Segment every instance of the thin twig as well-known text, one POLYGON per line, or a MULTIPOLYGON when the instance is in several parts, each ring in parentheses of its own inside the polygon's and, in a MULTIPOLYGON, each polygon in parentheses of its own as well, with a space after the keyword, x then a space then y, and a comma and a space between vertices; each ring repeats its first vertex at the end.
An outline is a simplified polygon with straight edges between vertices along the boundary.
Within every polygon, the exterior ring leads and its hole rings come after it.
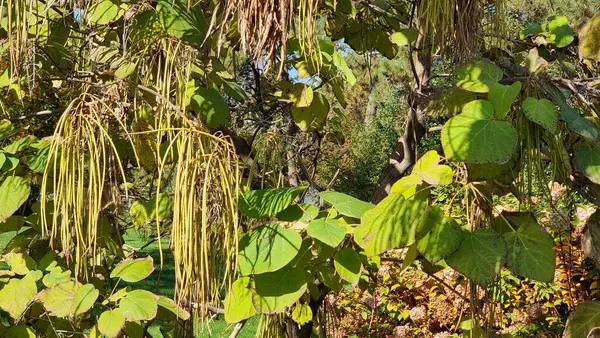
POLYGON ((236 338, 241 331, 244 326, 245 326, 246 322, 246 320, 241 320, 243 321, 238 322, 235 327, 233 331, 229 337, 230 338, 236 338))

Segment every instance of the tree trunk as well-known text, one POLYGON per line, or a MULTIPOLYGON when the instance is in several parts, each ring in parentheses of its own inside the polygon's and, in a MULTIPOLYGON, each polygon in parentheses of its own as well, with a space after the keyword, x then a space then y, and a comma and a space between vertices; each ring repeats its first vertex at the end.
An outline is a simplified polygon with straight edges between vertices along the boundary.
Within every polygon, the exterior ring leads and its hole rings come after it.
POLYGON ((310 338, 312 334, 314 323, 318 315, 322 305, 325 298, 329 293, 330 289, 322 283, 317 284, 320 294, 319 299, 315 299, 311 298, 309 305, 312 311, 313 315, 313 320, 301 326, 296 323, 289 317, 288 320, 286 329, 287 333, 287 338, 310 338))
POLYGON ((371 199, 373 203, 377 203, 387 196, 393 184, 403 176, 406 172, 415 162, 418 143, 425 134, 424 120, 426 115, 425 107, 431 95, 429 84, 431 72, 431 52, 429 43, 425 37, 423 30, 418 28, 419 34, 415 43, 416 55, 414 58, 412 49, 410 57, 414 59, 411 65, 415 81, 415 86, 413 91, 409 97, 409 112, 405 129, 390 157, 389 163, 380 175, 379 185, 371 199))

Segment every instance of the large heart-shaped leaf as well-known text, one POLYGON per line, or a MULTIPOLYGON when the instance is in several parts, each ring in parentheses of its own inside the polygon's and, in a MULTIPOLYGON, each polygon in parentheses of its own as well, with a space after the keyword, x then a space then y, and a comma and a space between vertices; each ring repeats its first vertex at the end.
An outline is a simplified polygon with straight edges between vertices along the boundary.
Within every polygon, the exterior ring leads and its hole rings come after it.
POLYGON ((468 91, 480 93, 486 93, 490 91, 490 86, 502 79, 503 75, 503 71, 495 65, 486 61, 478 61, 474 63, 466 65, 457 70, 457 86, 468 91))
POLYGON ((249 287, 250 281, 250 277, 241 277, 232 284, 231 288, 224 301, 225 319, 228 323, 235 323, 251 317, 256 313, 252 299, 252 293, 249 287))
POLYGON ((29 304, 35 297, 37 293, 36 278, 30 274, 21 279, 11 278, 8 283, 0 291, 0 308, 5 311, 14 319, 20 318, 27 308, 29 304))
POLYGON ((242 275, 257 274, 278 270, 287 264, 297 255, 302 243, 302 238, 295 230, 288 228, 286 229, 275 223, 268 223, 252 230, 241 239, 239 245, 239 271, 242 275))
POLYGON ((314 96, 309 106, 305 107, 292 107, 291 112, 293 120, 302 131, 309 131, 316 130, 322 127, 326 120, 330 109, 329 103, 326 97, 321 93, 314 93, 314 96))
POLYGON ((435 264, 439 261, 446 258, 458 249, 463 239, 463 232, 461 228, 453 218, 445 217, 439 222, 434 223, 432 229, 421 239, 417 243, 417 249, 429 262, 435 264))
POLYGON ((91 309, 99 295, 99 291, 91 284, 86 284, 78 287, 74 295, 70 311, 70 315, 79 315, 84 313, 91 309))
POLYGON ((89 23, 95 25, 105 25, 113 21, 117 20, 124 14, 124 10, 121 9, 118 4, 110 0, 104 0, 99 2, 91 8, 87 16, 89 23))
POLYGON ((21 177, 15 176, 9 176, 4 180, 0 186, 0 223, 4 222, 9 217, 20 208, 22 204, 26 201, 30 194, 30 186, 27 180, 21 177))
POLYGON ((307 229, 307 234, 312 237, 332 247, 336 247, 344 240, 346 233, 346 228, 342 224, 339 219, 328 219, 320 218, 309 222, 307 229))
POLYGON ((365 202, 351 196, 342 193, 331 191, 325 191, 318 194, 324 200, 332 205, 340 214, 356 218, 360 218, 365 212, 373 208, 375 206, 369 202, 365 202))
POLYGON ((574 41, 574 33, 568 24, 568 19, 564 16, 553 16, 549 18, 549 21, 546 25, 547 30, 552 34, 552 39, 551 39, 558 48, 563 48, 567 46, 574 41))
POLYGON ((365 253, 369 256, 374 256, 391 249, 405 247, 412 244, 419 235, 424 235, 424 224, 420 222, 427 209, 427 203, 424 199, 407 200, 401 194, 393 193, 385 198, 376 206, 372 209, 364 213, 361 218, 361 224, 355 228, 354 235, 355 241, 365 249, 365 253))
POLYGON ((577 169, 587 177, 591 181, 597 184, 600 184, 600 146, 596 146, 580 145, 575 150, 575 162, 577 169))
POLYGON ((129 321, 142 320, 151 320, 157 315, 157 296, 150 292, 145 290, 134 290, 129 292, 120 300, 119 307, 123 316, 129 321))
POLYGON ((477 100, 465 105, 462 113, 448 120, 442 130, 441 139, 443 148, 446 156, 451 159, 471 163, 505 163, 510 159, 517 144, 518 137, 515 128, 508 122, 493 120, 493 106, 489 101, 477 100))
POLYGON ((340 277, 355 286, 359 281, 361 272, 362 263, 359 254, 353 248, 347 247, 335 253, 334 260, 334 266, 336 271, 340 277))
POLYGON ((125 323, 125 319, 120 309, 116 307, 116 309, 106 311, 101 314, 98 320, 98 330, 104 335, 110 338, 117 337, 120 332, 124 327, 125 323))
POLYGON ((526 116, 529 120, 542 126, 551 133, 555 133, 558 126, 558 112, 556 106, 551 101, 544 98, 538 100, 532 97, 528 97, 521 103, 526 116))
POLYGON ((543 282, 552 282, 554 278, 555 260, 555 254, 553 249, 554 243, 549 233, 542 227, 538 223, 530 213, 519 213, 521 214, 507 216, 507 221, 517 230, 505 232, 503 236, 507 244, 507 249, 508 253, 507 257, 506 266, 518 276, 534 279, 543 282))
POLYGON ((468 103, 476 99, 476 96, 471 92, 460 88, 452 87, 442 92, 438 97, 434 97, 428 101, 426 111, 433 116, 452 116, 456 113, 461 112, 464 106, 468 103))
POLYGON ((600 13, 598 13, 593 17, 580 29, 579 34, 579 53, 581 58, 585 58, 600 61, 600 13))
POLYGON ((408 45, 416 40, 418 33, 418 31, 414 29, 401 29, 396 32, 392 33, 390 36, 390 41, 395 44, 399 46, 404 46, 408 45))
POLYGON ((304 268, 287 266, 277 271, 256 275, 254 279, 254 287, 255 293, 253 297, 253 301, 255 308, 258 313, 278 313, 283 311, 299 299, 306 290, 308 281, 312 281, 312 276, 304 268))
POLYGON ((306 189, 306 187, 293 187, 291 188, 284 188, 266 189, 252 190, 245 193, 239 200, 239 207, 241 212, 247 216, 254 218, 264 218, 272 216, 287 208, 293 200, 296 197, 306 189))
POLYGON ((502 237, 494 231, 489 229, 478 229, 472 232, 466 231, 463 232, 463 240, 459 248, 446 259, 446 263, 453 268, 480 285, 485 286, 491 283, 500 272, 506 260, 507 249, 506 244, 502 237))
POLYGON ((81 284, 75 281, 69 281, 67 282, 56 285, 45 290, 40 293, 39 297, 44 307, 49 314, 58 317, 67 317, 71 314, 71 310, 73 306, 73 301, 77 290, 80 288, 81 284))
POLYGON ((568 318, 565 329, 563 333, 563 338, 593 338, 588 335, 592 330, 600 326, 600 301, 587 301, 578 305, 568 318))
POLYGON ((497 83, 492 84, 489 89, 489 100, 494 107, 494 116, 499 119, 503 119, 508 113, 511 107, 518 95, 521 89, 521 84, 518 80, 511 85, 504 85, 497 83))
POLYGON ((199 47, 205 39, 207 28, 206 20, 203 15, 202 10, 197 4, 190 7, 188 3, 183 1, 160 0, 156 6, 156 11, 158 15, 160 22, 167 33, 175 37, 192 46, 199 47))
POLYGON ((218 128, 228 123, 230 118, 230 113, 228 105, 217 90, 210 88, 199 87, 191 97, 190 103, 192 108, 197 114, 203 118, 209 128, 218 128))
POLYGON ((137 282, 144 279, 150 275, 154 269, 153 258, 150 256, 146 256, 148 257, 137 259, 126 259, 121 261, 113 270, 110 275, 111 278, 121 278, 123 281, 132 283, 137 282))

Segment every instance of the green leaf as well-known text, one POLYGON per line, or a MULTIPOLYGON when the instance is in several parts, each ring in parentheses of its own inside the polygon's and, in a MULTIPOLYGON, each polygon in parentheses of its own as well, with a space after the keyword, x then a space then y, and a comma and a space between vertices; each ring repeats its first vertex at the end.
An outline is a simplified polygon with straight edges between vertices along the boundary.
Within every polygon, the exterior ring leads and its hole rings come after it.
POLYGON ((466 65, 457 70, 457 74, 458 80, 457 85, 458 87, 472 92, 483 93, 489 92, 490 86, 502 79, 503 75, 503 71, 495 65, 489 62, 483 61, 478 61, 474 63, 466 65))
POLYGON ((390 188, 390 193, 395 193, 400 194, 407 199, 418 199, 417 190, 422 187, 423 179, 418 175, 411 173, 410 175, 402 177, 402 178, 392 185, 391 190, 390 188))
POLYGON ((311 204, 292 204, 285 209, 279 212, 276 216, 278 220, 286 222, 298 222, 307 223, 314 219, 318 216, 319 210, 318 208, 311 204))
POLYGON ((122 80, 128 77, 134 73, 137 67, 137 62, 133 62, 125 61, 124 63, 119 66, 116 70, 114 74, 115 77, 122 80))
POLYGON ((218 91, 217 90, 210 88, 199 87, 194 93, 191 98, 191 107, 197 114, 203 118, 209 128, 218 128, 228 123, 230 118, 230 112, 227 104, 218 91))
POLYGON ((319 240, 324 243, 332 247, 336 247, 344 240, 346 232, 345 228, 338 219, 327 219, 322 218, 311 221, 308 225, 307 230, 307 234, 312 237, 319 240))
POLYGON ((361 218, 361 224, 355 228, 354 235, 355 241, 364 248, 365 252, 368 256, 374 256, 391 249, 399 248, 408 246, 415 242, 416 237, 424 235, 420 219, 426 214, 427 208, 427 203, 424 199, 409 200, 405 199, 401 194, 393 193, 381 201, 377 206, 363 214, 361 218))
POLYGON ((191 46, 200 47, 206 36, 207 26, 206 20, 202 14, 202 10, 198 5, 194 5, 188 8, 188 3, 183 1, 159 0, 156 6, 156 10, 161 24, 168 34, 176 37, 191 46))
POLYGON ((157 315, 157 296, 150 292, 145 290, 134 290, 129 292, 120 300, 119 307, 123 316, 129 321, 142 320, 151 320, 157 315))
POLYGON ((519 32, 519 37, 522 41, 523 40, 528 36, 532 35, 536 35, 543 32, 543 30, 540 24, 536 23, 529 23, 525 25, 524 29, 519 32))
POLYGON ((589 338, 588 334, 594 329, 600 326, 600 301, 587 301, 578 305, 568 318, 565 329, 563 333, 563 338, 589 338))
POLYGON ((347 216, 356 218, 360 218, 365 212, 373 208, 375 206, 369 202, 365 202, 348 195, 342 193, 331 191, 324 191, 319 193, 319 196, 324 200, 330 204, 341 214, 347 216))
POLYGON ((14 319, 20 318, 28 307, 30 302, 33 301, 37 293, 36 278, 32 275, 27 275, 21 279, 11 278, 9 281, 0 291, 0 308, 8 313, 14 319), (18 294, 18 297, 14 296, 18 294))
POLYGON ((137 259, 126 259, 121 261, 113 270, 110 275, 111 278, 120 278, 126 282, 132 283, 140 281, 144 279, 150 275, 154 269, 153 260, 152 256, 146 256, 148 257, 137 259))
POLYGON ((75 281, 70 281, 56 285, 45 290, 40 293, 39 297, 46 311, 53 316, 60 317, 67 317, 71 315, 71 311, 73 307, 75 294, 81 285, 75 281))
POLYGON ((347 81, 350 86, 354 86, 356 82, 357 81, 355 76, 351 70, 348 66, 345 60, 344 54, 341 50, 337 50, 333 55, 333 64, 337 67, 339 71, 341 71, 343 78, 347 81))
POLYGON ((335 269, 341 278, 354 285, 358 284, 360 278, 362 265, 360 257, 358 253, 353 248, 347 247, 337 252, 334 257, 334 265, 335 269))
POLYGON ((22 204, 26 201, 30 194, 30 186, 27 180, 24 178, 16 176, 8 176, 0 186, 0 223, 4 222, 8 218, 21 207, 22 204))
POLYGON ((105 0, 98 3, 89 10, 88 16, 90 24, 97 25, 105 25, 117 20, 124 14, 124 11, 120 9, 118 4, 110 0, 105 0))
POLYGON ((177 304, 174 300, 165 296, 159 295, 157 302, 158 307, 157 318, 161 319, 160 312, 167 312, 172 316, 168 316, 162 315, 163 318, 167 317, 172 317, 176 320, 179 319, 183 320, 187 320, 191 317, 190 313, 177 304))
POLYGON ((329 103, 326 97, 321 93, 315 93, 309 107, 298 107, 296 106, 291 109, 292 118, 299 128, 304 132, 320 129, 324 124, 330 109, 329 103))
POLYGON ((500 272, 506 260, 507 250, 505 242, 499 234, 492 230, 488 229, 478 229, 472 232, 465 230, 463 234, 463 240, 458 250, 449 256, 446 260, 447 264, 473 281, 481 286, 485 286, 491 283, 500 272))
POLYGON ((510 86, 497 83, 492 84, 489 89, 489 100, 492 104, 495 110, 494 117, 498 119, 502 119, 505 118, 518 95, 521 89, 521 82, 517 81, 510 86))
POLYGON ((17 338, 36 338, 36 335, 34 331, 30 327, 23 325, 18 325, 10 327, 6 332, 5 331, 6 337, 17 338))
POLYGON ((239 245, 239 271, 242 275, 257 274, 278 270, 286 265, 297 255, 302 243, 302 237, 294 230, 289 228, 285 229, 275 223, 268 223, 252 230, 241 239, 239 245))
POLYGON ((404 46, 408 45, 416 40, 418 34, 417 30, 413 29, 402 29, 392 34, 391 34, 390 38, 391 42, 399 46, 404 46))
POLYGON ((507 244, 507 248, 508 252, 506 264, 507 268, 519 276, 534 279, 543 282, 552 282, 554 278, 555 260, 555 254, 553 249, 554 243, 549 233, 542 227, 537 222, 530 213, 523 213, 523 214, 510 217, 509 222, 513 223, 516 231, 504 232, 503 237, 507 244))
POLYGON ((132 322, 128 321, 125 324, 124 331, 127 337, 128 338, 144 338, 144 335, 145 331, 143 326, 142 326, 140 321, 136 321, 132 322))
POLYGON ((461 111, 466 104, 476 99, 476 96, 472 92, 459 88, 453 87, 446 90, 438 97, 431 98, 427 104, 427 111, 431 113, 432 116, 452 116, 456 113, 461 111))
POLYGON ((463 238, 462 229, 454 219, 450 217, 444 217, 441 222, 435 222, 430 232, 417 242, 417 249, 427 260, 433 264, 435 264, 441 260, 445 259, 457 250, 461 245, 463 238))
POLYGON ((110 338, 117 337, 120 332, 125 326, 125 319, 120 309, 118 307, 117 309, 109 310, 103 312, 100 316, 98 320, 98 330, 104 335, 110 338))
POLYGON ((251 317, 256 314, 256 311, 253 304, 252 293, 249 287, 250 281, 250 277, 241 277, 234 282, 224 301, 225 319, 227 323, 236 323, 251 317))
POLYGON ((289 100, 293 103, 294 107, 308 107, 311 105, 314 96, 312 88, 306 84, 302 83, 295 83, 292 87, 289 94, 289 100))
POLYGON ((297 304, 292 312, 292 320, 294 320, 297 324, 302 325, 303 325, 313 320, 313 315, 312 310, 309 304, 304 303, 302 304, 297 304))
POLYGON ((32 135, 28 135, 16 140, 9 145, 5 146, 3 149, 5 153, 14 154, 15 154, 27 148, 33 143, 37 141, 37 137, 36 137, 32 135))
POLYGON ((551 101, 544 98, 538 100, 532 97, 528 97, 521 103, 526 116, 529 120, 542 126, 551 133, 556 133, 558 126, 558 112, 556 106, 551 101))
POLYGON ((581 58, 591 59, 593 60, 600 61, 600 13, 598 13, 587 22, 579 31, 579 54, 581 58))
POLYGON ((516 147, 518 138, 515 128, 508 122, 493 120, 493 106, 489 101, 477 100, 465 105, 462 113, 448 120, 442 129, 441 138, 442 144, 446 157, 454 160, 472 163, 506 163, 511 157, 516 147))
POLYGON ((234 81, 223 81, 223 88, 226 94, 230 97, 239 102, 243 102, 248 99, 248 95, 244 89, 234 81))
POLYGON ((136 201, 132 203, 129 211, 133 224, 137 226, 138 228, 143 226, 149 222, 151 215, 154 211, 154 203, 150 202, 136 201))
POLYGON ((569 128, 570 129, 580 135, 594 141, 598 138, 598 130, 594 123, 580 115, 577 110, 569 105, 563 93, 554 85, 546 82, 542 82, 542 85, 553 101, 560 109, 561 119, 566 122, 569 128))
POLYGON ((574 155, 576 168, 583 174, 591 181, 597 184, 600 184, 600 146, 596 146, 592 147, 587 145, 580 145, 575 149, 575 153, 574 155))
POLYGON ((4 120, 0 120, 0 140, 3 140, 8 137, 14 134, 17 130, 14 126, 10 120, 2 119, 4 120))
POLYGON ((79 315, 84 313, 90 310, 93 306, 95 302, 99 295, 99 291, 91 284, 87 284, 77 288, 72 303, 70 311, 70 315, 79 315))
POLYGON ((446 185, 452 183, 452 179, 453 173, 451 168, 446 165, 439 165, 441 158, 436 150, 429 151, 419 158, 414 167, 412 173, 419 176, 426 182, 432 185, 446 185))
POLYGON ((254 279, 254 287, 255 293, 253 297, 253 302, 257 313, 264 313, 268 314, 281 312, 298 300, 305 292, 307 287, 307 283, 312 280, 312 276, 304 268, 287 266, 277 271, 256 275, 254 279))
POLYGON ((554 37, 553 41, 557 48, 563 48, 571 44, 574 40, 574 34, 573 30, 569 27, 568 23, 568 19, 564 16, 553 16, 548 19, 550 20, 547 24, 547 29, 554 37))
POLYGON ((52 269, 51 268, 50 272, 43 277, 42 281, 45 286, 49 288, 62 283, 70 281, 71 277, 71 272, 68 270, 63 271, 62 267, 56 267, 52 269))
POLYGON ((26 275, 32 270, 33 270, 36 264, 34 260, 26 253, 15 252, 11 252, 4 255, 3 257, 7 264, 11 267, 11 271, 19 275, 26 275))
POLYGON ((306 190, 306 187, 297 187, 292 188, 284 188, 266 189, 252 190, 245 193, 244 196, 239 199, 239 207, 241 212, 247 216, 254 218, 266 218, 274 215, 287 208, 293 200, 293 199, 306 190))
POLYGON ((317 275, 317 278, 333 291, 338 293, 342 288, 342 282, 340 278, 336 273, 336 269, 327 263, 323 264, 320 264, 315 267, 315 271, 317 275))

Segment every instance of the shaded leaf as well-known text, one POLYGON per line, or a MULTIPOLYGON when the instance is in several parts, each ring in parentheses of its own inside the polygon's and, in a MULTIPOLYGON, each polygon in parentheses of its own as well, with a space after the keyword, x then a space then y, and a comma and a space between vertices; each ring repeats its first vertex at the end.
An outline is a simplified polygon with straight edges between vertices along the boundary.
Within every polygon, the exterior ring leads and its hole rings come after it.
POLYGON ((285 229, 275 223, 268 223, 252 230, 240 239, 239 250, 239 271, 242 275, 257 274, 278 270, 286 265, 297 255, 302 243, 302 238, 294 229, 285 229))
POLYGON ((600 61, 600 13, 597 13, 595 16, 588 20, 586 24, 580 29, 579 34, 579 54, 581 58, 594 59, 592 60, 600 61))
POLYGON ((230 118, 230 113, 228 105, 217 90, 210 88, 199 87, 191 97, 190 105, 197 114, 203 118, 209 128, 218 128, 228 123, 230 118))
POLYGON ((578 305, 568 318, 565 329, 563 333, 563 338, 587 338, 589 333, 594 329, 600 326, 600 301, 587 301, 578 305))
POLYGON ((492 104, 494 108, 494 118, 501 119, 505 118, 518 95, 521 89, 521 82, 517 81, 510 85, 504 85, 497 83, 491 84, 489 92, 489 100, 492 104))
POLYGON ((352 248, 347 247, 337 252, 334 257, 334 265, 335 269, 342 279, 346 280, 353 285, 356 285, 360 279, 361 269, 362 266, 360 257, 356 251, 352 248))
POLYGON ((264 218, 272 216, 287 208, 293 200, 293 199, 306 190, 306 187, 293 187, 291 188, 284 188, 266 189, 252 190, 245 193, 239 200, 239 207, 241 212, 247 216, 254 218, 264 218))
POLYGON ((303 295, 306 290, 308 281, 312 281, 312 276, 304 268, 287 266, 277 271, 256 275, 254 279, 254 287, 255 293, 253 297, 253 302, 257 313, 278 313, 283 311, 299 299, 303 295))
POLYGON ((463 233, 463 240, 458 250, 453 253, 446 259, 446 263, 453 268, 480 285, 485 286, 491 283, 500 272, 506 260, 507 250, 505 241, 499 234, 492 230, 483 228, 470 232, 465 230, 463 233))
POLYGON ((539 124, 551 133, 555 133, 558 127, 558 112, 556 106, 551 101, 544 98, 538 100, 532 97, 528 97, 521 103, 526 116, 533 122, 539 124))
POLYGON ((461 245, 463 238, 462 229, 454 219, 449 217, 445 217, 439 222, 435 222, 430 232, 417 242, 417 249, 427 260, 433 264, 435 264, 441 260, 446 258, 457 250, 461 245))
POLYGON ((448 120, 442 130, 441 139, 444 152, 448 158, 469 163, 506 163, 511 157, 516 147, 518 138, 515 128, 508 122, 493 120, 493 106, 489 101, 481 100, 475 100, 464 106, 462 113, 448 120))
POLYGON ((534 279, 543 282, 552 282, 554 278, 555 263, 554 242, 548 232, 538 224, 531 214, 527 213, 512 216, 507 220, 513 224, 517 231, 507 231, 503 235, 507 245, 507 254, 506 267, 519 276, 534 279))

